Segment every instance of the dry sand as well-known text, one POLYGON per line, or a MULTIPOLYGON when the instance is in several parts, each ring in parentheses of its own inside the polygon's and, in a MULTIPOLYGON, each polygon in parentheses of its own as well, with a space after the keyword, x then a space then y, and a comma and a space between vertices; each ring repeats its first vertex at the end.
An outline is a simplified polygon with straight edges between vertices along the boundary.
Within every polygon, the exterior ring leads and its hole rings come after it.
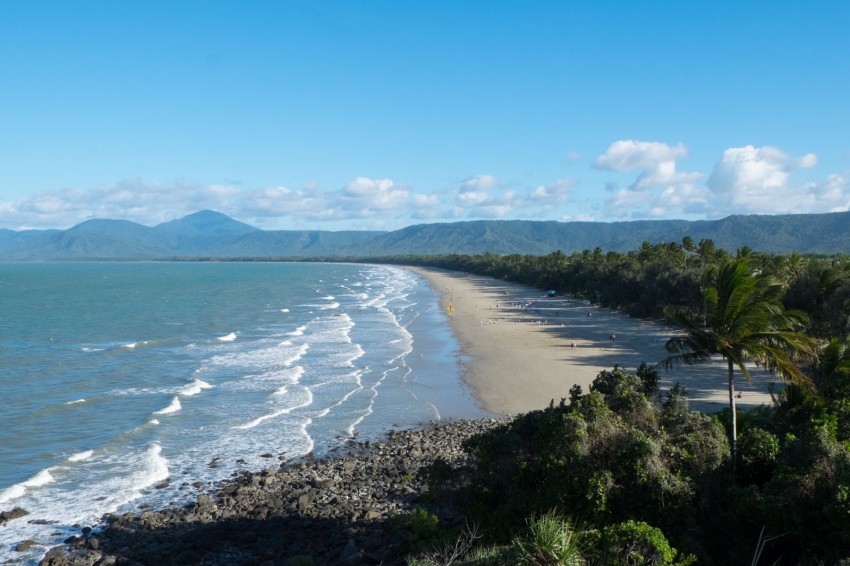
MULTIPOLYGON (((659 323, 630 318, 622 313, 563 296, 548 298, 542 291, 520 285, 463 273, 415 267, 409 269, 425 277, 442 296, 440 305, 449 314, 452 327, 464 353, 464 380, 472 389, 484 409, 495 413, 516 414, 543 408, 553 399, 556 403, 568 396, 570 387, 577 382, 586 393, 592 381, 601 370, 613 368, 615 364, 633 371, 643 360, 652 365, 666 357, 663 343, 676 332, 659 323)), ((683 366, 660 374, 662 390, 667 390, 677 381, 689 392, 691 408, 704 411, 717 411, 728 405, 725 362, 719 360, 702 366, 683 366)), ((735 386, 741 395, 737 400, 740 407, 749 407, 772 403, 767 386, 773 381, 778 391, 782 384, 764 371, 752 370, 753 381, 749 385, 738 372, 735 386)))

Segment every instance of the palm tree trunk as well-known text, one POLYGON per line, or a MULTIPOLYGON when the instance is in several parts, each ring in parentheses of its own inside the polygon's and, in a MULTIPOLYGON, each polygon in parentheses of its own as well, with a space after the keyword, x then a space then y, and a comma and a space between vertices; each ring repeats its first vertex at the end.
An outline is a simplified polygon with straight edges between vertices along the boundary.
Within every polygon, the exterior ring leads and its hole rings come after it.
POLYGON ((730 409, 731 428, 730 439, 731 457, 733 470, 733 474, 736 473, 737 465, 737 427, 736 408, 735 395, 734 378, 733 374, 734 370, 734 365, 732 359, 727 359, 728 369, 728 385, 730 409))

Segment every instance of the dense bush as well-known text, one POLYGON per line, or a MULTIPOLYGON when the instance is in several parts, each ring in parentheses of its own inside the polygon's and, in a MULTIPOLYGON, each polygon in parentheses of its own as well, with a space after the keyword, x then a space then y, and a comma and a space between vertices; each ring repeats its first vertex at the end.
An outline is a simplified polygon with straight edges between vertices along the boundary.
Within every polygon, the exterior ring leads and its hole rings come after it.
POLYGON ((578 398, 576 402, 526 414, 489 434, 469 440, 468 449, 477 457, 478 467, 470 489, 468 514, 483 525, 497 538, 521 527, 525 517, 539 515, 555 508, 592 528, 634 519, 659 527, 666 532, 686 532, 692 523, 699 478, 720 469, 728 453, 728 444, 722 427, 710 418, 687 410, 675 402, 660 405, 643 394, 644 383, 638 376, 618 370, 602 372, 593 383, 591 392, 578 398))
MULTIPOLYGON (((837 419, 821 406, 821 419, 806 419, 816 404, 810 396, 791 388, 776 407, 764 407, 742 415, 738 475, 734 475, 728 459, 729 449, 723 416, 709 416, 688 410, 686 392, 678 385, 664 396, 646 394, 647 378, 617 369, 600 373, 587 394, 572 390, 571 401, 522 415, 488 433, 468 440, 466 448, 478 461, 462 489, 457 482, 442 482, 450 494, 435 486, 435 497, 458 502, 468 521, 479 526, 489 544, 507 544, 528 532, 528 519, 554 513, 574 530, 549 529, 550 540, 558 541, 557 533, 575 532, 583 558, 592 564, 660 564, 689 563, 690 557, 706 564, 738 564, 751 561, 757 545, 762 547, 760 564, 833 564, 850 556, 850 443, 837 437, 837 419)), ((440 468, 442 478, 451 472, 440 468)))
POLYGON ((605 527, 600 531, 593 532, 594 544, 593 564, 600 566, 646 566, 651 565, 664 566, 676 564, 690 564, 693 560, 688 559, 676 562, 677 551, 669 545, 661 530, 644 523, 630 520, 605 527))

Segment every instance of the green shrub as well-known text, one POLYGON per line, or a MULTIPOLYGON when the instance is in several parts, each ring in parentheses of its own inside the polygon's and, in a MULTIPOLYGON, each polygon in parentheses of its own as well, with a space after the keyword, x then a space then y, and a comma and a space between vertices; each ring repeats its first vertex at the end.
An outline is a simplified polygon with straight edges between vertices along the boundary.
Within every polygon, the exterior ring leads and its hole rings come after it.
POLYGON ((497 540, 503 540, 522 529, 522 518, 542 515, 554 508, 563 510, 583 523, 598 526, 632 519, 641 520, 671 530, 687 530, 692 522, 698 475, 720 468, 728 451, 728 444, 722 428, 709 418, 689 411, 666 415, 643 394, 643 382, 637 377, 617 370, 600 373, 588 393, 567 406, 555 406, 523 415, 487 434, 472 439, 465 445, 478 462, 468 499, 467 513, 497 540))
POLYGON ((770 558, 774 553, 804 562, 803 558, 818 557, 821 563, 834 563, 850 556, 850 451, 825 428, 815 428, 801 437, 788 441, 779 453, 777 466, 772 478, 764 485, 765 515, 768 536, 788 534, 765 548, 765 557, 770 558))
POLYGON ((585 563, 579 544, 580 540, 579 534, 569 522, 558 517, 552 511, 528 522, 528 533, 526 537, 514 539, 513 544, 516 553, 518 564, 537 566, 579 566, 585 563))
POLYGON ((607 566, 619 566, 623 565, 638 566, 654 566, 673 565, 677 554, 676 550, 670 546, 663 533, 658 529, 646 523, 630 520, 606 527, 599 532, 594 555, 594 563, 607 566))
POLYGON ((739 437, 738 442, 739 466, 738 473, 741 480, 746 483, 763 484, 770 479, 776 466, 780 447, 779 439, 773 434, 761 428, 755 427, 744 430, 739 437))
POLYGON ((403 554, 419 552, 430 550, 441 541, 441 533, 438 527, 439 519, 436 515, 420 508, 415 508, 409 513, 396 515, 387 521, 387 526, 390 531, 396 534, 398 541, 396 551, 403 554))

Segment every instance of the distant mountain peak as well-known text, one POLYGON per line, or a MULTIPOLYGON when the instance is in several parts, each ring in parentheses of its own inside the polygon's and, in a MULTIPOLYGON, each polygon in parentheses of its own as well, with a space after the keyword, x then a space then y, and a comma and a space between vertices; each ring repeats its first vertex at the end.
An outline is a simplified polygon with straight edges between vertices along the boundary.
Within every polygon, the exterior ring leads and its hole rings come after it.
POLYGON ((238 221, 222 213, 211 210, 202 210, 179 219, 163 223, 155 227, 158 230, 179 231, 184 232, 188 230, 208 236, 229 236, 242 235, 260 231, 260 229, 238 221))
POLYGON ((770 253, 850 253, 850 212, 821 214, 765 216, 747 215, 709 221, 664 220, 619 222, 493 221, 473 221, 416 225, 392 232, 348 231, 344 232, 264 230, 245 224, 217 211, 203 210, 179 219, 149 227, 123 220, 95 219, 66 230, 34 231, 0 230, 0 258, 5 260, 195 258, 318 258, 491 253, 544 255, 558 250, 569 253, 598 248, 610 251, 638 250, 642 243, 679 242, 685 235, 695 240, 712 239, 718 248, 733 250, 744 246, 770 253))

